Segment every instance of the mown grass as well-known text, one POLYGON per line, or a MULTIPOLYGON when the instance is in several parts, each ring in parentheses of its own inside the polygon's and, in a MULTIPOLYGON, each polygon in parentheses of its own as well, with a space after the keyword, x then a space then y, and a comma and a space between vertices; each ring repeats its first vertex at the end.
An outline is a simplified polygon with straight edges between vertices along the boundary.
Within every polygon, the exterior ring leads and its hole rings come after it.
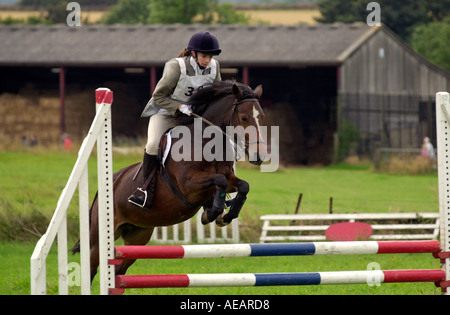
MULTIPOLYGON (((333 213, 362 212, 438 212, 437 175, 392 175, 373 172, 369 167, 339 165, 319 168, 281 168, 277 173, 261 173, 257 168, 244 166, 238 168, 238 175, 250 183, 251 190, 241 216, 241 242, 258 242, 261 224, 259 215, 293 213, 299 193, 304 193, 300 213, 327 213, 329 197, 333 197, 333 213)), ((60 194, 66 183, 76 159, 76 153, 25 150, 20 152, 0 152, 0 294, 29 294, 29 259, 39 235, 44 232, 54 210, 60 194)), ((439 269, 439 263, 428 254, 423 255, 335 256, 237 258, 230 259, 142 260, 129 269, 129 274, 206 273, 239 272, 303 272, 349 270, 365 270, 370 262, 378 262, 382 269, 439 269)), ((239 287, 223 288, 159 289, 131 290, 126 294, 424 294, 438 294, 439 290, 429 283, 409 284, 382 284, 379 288, 364 285, 315 286, 309 287, 271 287, 249 288, 239 287)), ((69 245, 77 239, 78 199, 76 195, 69 208, 69 245)), ((48 294, 57 294, 56 254, 53 249, 48 258, 48 294)), ((114 154, 114 170, 140 160, 140 155, 131 155, 114 154)), ((92 198, 96 190, 96 166, 95 156, 89 160, 90 192, 92 198)), ((69 261, 78 261, 79 255, 69 257, 69 261)), ((93 292, 98 292, 98 283, 94 281, 93 292)), ((73 287, 70 292, 77 293, 79 288, 73 287)))

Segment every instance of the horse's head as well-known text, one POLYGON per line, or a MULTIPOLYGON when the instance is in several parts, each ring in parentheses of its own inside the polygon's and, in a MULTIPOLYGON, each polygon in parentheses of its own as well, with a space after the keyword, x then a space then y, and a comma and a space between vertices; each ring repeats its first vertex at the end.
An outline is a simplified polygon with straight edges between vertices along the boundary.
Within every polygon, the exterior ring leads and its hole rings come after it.
POLYGON ((235 97, 232 113, 231 112, 230 124, 236 127, 242 126, 244 130, 237 132, 239 138, 239 132, 242 142, 243 140, 250 163, 258 165, 267 160, 268 158, 267 146, 261 131, 261 127, 263 123, 265 115, 260 105, 259 100, 263 90, 261 84, 252 91, 249 87, 241 85, 233 84, 232 90, 235 97))

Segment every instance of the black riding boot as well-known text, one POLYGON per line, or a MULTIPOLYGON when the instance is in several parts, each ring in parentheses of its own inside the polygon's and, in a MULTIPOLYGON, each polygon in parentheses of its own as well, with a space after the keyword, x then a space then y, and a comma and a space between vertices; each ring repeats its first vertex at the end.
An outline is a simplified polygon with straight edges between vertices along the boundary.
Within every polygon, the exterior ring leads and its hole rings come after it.
POLYGON ((128 202, 129 202, 149 211, 153 204, 154 191, 156 179, 157 156, 145 153, 142 165, 143 184, 142 188, 138 187, 136 191, 128 198, 128 202))

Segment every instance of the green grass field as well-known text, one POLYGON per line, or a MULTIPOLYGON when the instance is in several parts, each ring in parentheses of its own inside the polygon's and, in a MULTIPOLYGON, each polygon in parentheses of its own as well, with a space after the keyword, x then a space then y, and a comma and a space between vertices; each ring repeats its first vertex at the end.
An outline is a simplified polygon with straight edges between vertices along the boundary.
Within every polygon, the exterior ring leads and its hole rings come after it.
MULTIPOLYGON (((373 172, 370 167, 339 165, 318 168, 283 168, 274 173, 261 173, 257 168, 245 166, 238 168, 238 175, 250 182, 250 194, 241 215, 241 242, 258 242, 260 227, 259 216, 265 214, 280 214, 293 213, 299 193, 304 193, 300 213, 327 213, 329 198, 333 197, 333 213, 364 212, 438 212, 437 175, 390 175, 373 172)), ((0 152, 0 294, 29 294, 29 260, 39 234, 44 232, 54 210, 61 191, 66 183, 76 159, 76 153, 35 151, 27 150, 19 152, 0 152)), ((427 254, 414 255, 377 255, 237 258, 176 260, 141 260, 130 268, 129 274, 140 274, 250 272, 296 272, 365 270, 370 262, 378 262, 382 269, 435 269, 440 267, 439 262, 427 254)), ((300 287, 253 287, 129 290, 126 294, 192 294, 196 295, 241 294, 306 294, 440 294, 439 290, 429 283, 409 284, 382 284, 378 288, 365 285, 343 285, 300 287)), ((57 294, 56 251, 51 251, 48 261, 48 294, 57 294)), ((78 238, 77 232, 78 202, 75 196, 68 214, 70 239, 69 246, 78 238)), ((141 156, 114 154, 114 170, 140 160, 141 156)), ((89 161, 91 197, 96 193, 96 167, 95 156, 89 161)), ((69 261, 78 261, 79 255, 69 257, 69 261)), ((98 292, 98 283, 94 281, 93 292, 98 292)), ((77 293, 79 287, 73 287, 70 292, 77 293)))

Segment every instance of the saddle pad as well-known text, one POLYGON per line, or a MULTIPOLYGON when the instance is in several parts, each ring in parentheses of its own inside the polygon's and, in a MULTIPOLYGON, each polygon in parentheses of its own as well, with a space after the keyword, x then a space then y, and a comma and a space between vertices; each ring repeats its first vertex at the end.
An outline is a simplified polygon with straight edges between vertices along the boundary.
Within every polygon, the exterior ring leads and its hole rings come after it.
POLYGON ((165 133, 164 138, 165 136, 166 141, 161 141, 161 145, 165 145, 163 154, 161 158, 161 164, 164 168, 165 166, 165 162, 169 154, 171 147, 172 137, 171 135, 173 128, 171 129, 165 133))

